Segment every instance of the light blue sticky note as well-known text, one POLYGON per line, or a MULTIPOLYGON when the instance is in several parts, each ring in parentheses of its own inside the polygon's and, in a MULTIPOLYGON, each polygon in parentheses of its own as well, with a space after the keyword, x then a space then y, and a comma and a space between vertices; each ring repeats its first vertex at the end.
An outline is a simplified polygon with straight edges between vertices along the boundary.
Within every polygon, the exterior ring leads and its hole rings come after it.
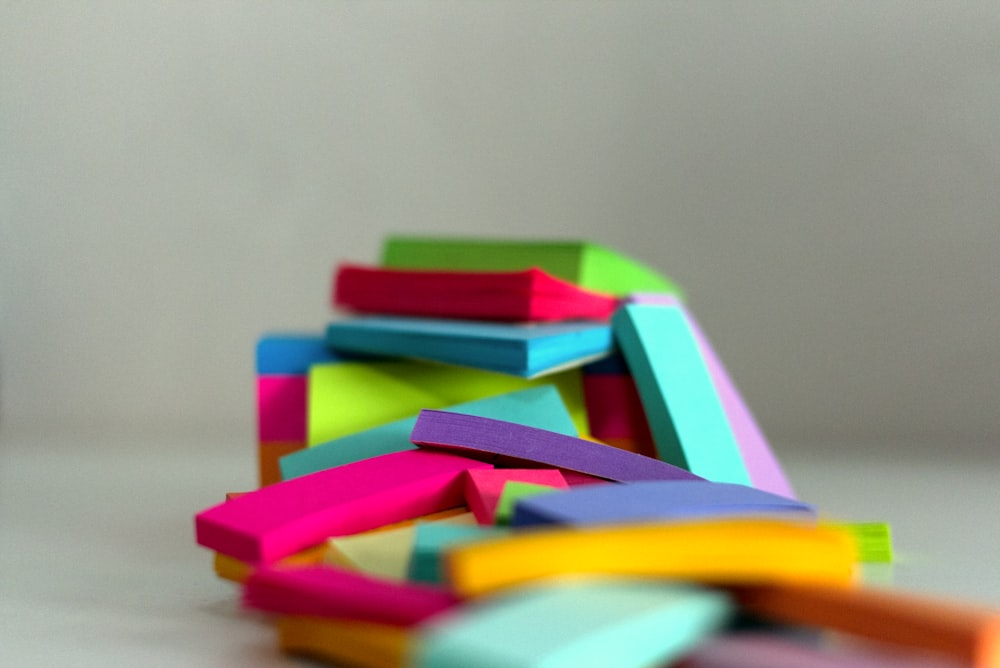
POLYGON ((269 333, 261 336, 256 345, 256 373, 262 375, 305 375, 312 364, 331 363, 355 359, 369 359, 370 356, 336 352, 328 347, 323 334, 299 333, 269 333))
POLYGON ((717 391, 690 324, 679 306, 652 304, 628 304, 618 309, 612 319, 616 339, 637 385, 659 456, 663 461, 686 469, 711 481, 752 485, 751 479, 717 391))
POLYGON ((513 323, 392 316, 372 316, 346 319, 328 324, 326 341, 331 349, 427 360, 471 367, 531 378, 578 366, 611 354, 613 347, 611 328, 603 321, 571 321, 551 323, 513 323))
POLYGON ((436 522, 432 523, 417 523, 410 560, 407 571, 407 580, 434 583, 444 582, 442 568, 443 554, 449 548, 502 536, 509 534, 510 529, 504 527, 473 525, 459 525, 436 522))
MULTIPOLYGON (((414 448, 409 438, 417 417, 413 416, 286 455, 279 460, 283 480, 289 479, 367 458, 414 448)), ((556 386, 547 384, 518 391, 456 405, 447 410, 455 412, 515 422, 573 436, 578 432, 556 386)))
POLYGON ((515 589, 472 603, 433 620, 421 628, 416 645, 415 665, 421 668, 485 668, 611 666, 618 668, 665 665, 677 659, 726 622, 731 614, 731 605, 724 593, 662 581, 604 579, 564 581, 552 581, 515 589))

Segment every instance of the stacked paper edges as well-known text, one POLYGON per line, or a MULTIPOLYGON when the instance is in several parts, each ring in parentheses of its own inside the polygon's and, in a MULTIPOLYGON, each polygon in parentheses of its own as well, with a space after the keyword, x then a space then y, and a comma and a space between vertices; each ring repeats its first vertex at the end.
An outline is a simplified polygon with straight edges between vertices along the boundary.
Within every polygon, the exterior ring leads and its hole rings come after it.
POLYGON ((891 666, 1000 665, 1000 618, 995 613, 860 585, 858 562, 891 560, 888 525, 818 520, 816 508, 798 499, 751 413, 672 280, 610 249, 584 242, 531 242, 395 237, 386 241, 380 266, 341 265, 334 273, 331 303, 342 314, 322 334, 266 335, 257 346, 258 439, 261 485, 196 515, 197 543, 215 551, 218 575, 242 583, 244 605, 274 614, 282 649, 350 666, 648 666, 891 666), (807 629, 835 630, 877 642, 829 643, 807 629))

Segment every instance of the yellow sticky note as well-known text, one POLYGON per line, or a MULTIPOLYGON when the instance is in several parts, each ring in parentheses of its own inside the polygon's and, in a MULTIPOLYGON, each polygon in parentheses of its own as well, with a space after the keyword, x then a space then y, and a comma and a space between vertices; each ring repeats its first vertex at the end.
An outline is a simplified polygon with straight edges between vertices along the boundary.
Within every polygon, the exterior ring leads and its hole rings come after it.
POLYGON ((422 409, 440 409, 457 404, 546 384, 555 384, 579 432, 586 433, 588 428, 579 369, 575 369, 531 380, 472 368, 413 361, 380 361, 313 365, 309 372, 308 421, 308 444, 312 446, 390 422, 415 415, 422 409))
POLYGON ((856 557, 854 539, 844 531, 802 523, 776 520, 716 520, 543 529, 514 533, 504 537, 458 546, 445 554, 445 569, 450 586, 462 596, 474 596, 527 582, 562 575, 614 575, 680 578, 709 583, 807 582, 842 585, 853 583, 856 557))
MULTIPOLYGON (((401 526, 330 538, 327 543, 331 549, 326 552, 326 562, 335 565, 343 565, 344 558, 356 570, 375 576, 398 580, 406 579, 416 531, 417 522, 409 522, 401 526)), ((449 517, 429 520, 450 524, 475 525, 475 519, 471 513, 465 512, 449 517)))
MULTIPOLYGON (((236 558, 218 552, 214 554, 213 567, 217 577, 239 583, 243 583, 249 577, 253 570, 253 565, 236 558)), ((310 565, 326 561, 333 564, 333 560, 326 557, 327 548, 326 543, 313 546, 279 560, 279 564, 289 566, 310 565)))

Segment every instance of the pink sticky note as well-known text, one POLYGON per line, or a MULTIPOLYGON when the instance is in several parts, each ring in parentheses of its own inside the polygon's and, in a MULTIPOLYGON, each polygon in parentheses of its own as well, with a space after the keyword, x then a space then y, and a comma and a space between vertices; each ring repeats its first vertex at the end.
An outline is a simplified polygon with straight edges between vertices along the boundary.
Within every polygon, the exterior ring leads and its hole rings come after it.
POLYGON ((262 375, 257 377, 257 393, 258 441, 265 442, 296 441, 303 442, 307 440, 307 404, 308 386, 307 375, 262 375))
POLYGON ((527 482, 561 488, 568 487, 566 480, 560 471, 553 469, 486 469, 482 470, 470 470, 466 478, 465 491, 466 503, 480 525, 494 525, 496 508, 505 484, 510 481, 527 482))
POLYGON ((582 375, 582 381, 591 435, 599 439, 606 438, 625 438, 652 443, 652 437, 638 391, 632 376, 627 373, 596 373, 582 375))
POLYGON ((609 482, 602 478, 595 477, 587 474, 565 469, 559 469, 569 487, 573 487, 594 484, 606 484, 609 482))
POLYGON ((330 566, 310 566, 290 569, 266 567, 255 570, 245 582, 243 601, 246 606, 286 615, 303 615, 338 618, 394 625, 409 626, 456 605, 459 600, 455 595, 438 586, 385 580, 330 566))
POLYGON ((376 457, 295 478, 262 488, 203 511, 196 516, 196 537, 199 544, 232 557, 252 563, 268 563, 321 542, 329 537, 354 533, 464 505, 464 472, 471 469, 493 468, 487 464, 452 453, 423 450, 410 450, 376 457))
POLYGON ((701 349, 707 367, 711 375, 723 407, 735 436, 751 481, 755 487, 780 495, 795 498, 794 491, 776 456, 770 447, 753 415, 724 366, 694 318, 689 318, 691 329, 701 349))

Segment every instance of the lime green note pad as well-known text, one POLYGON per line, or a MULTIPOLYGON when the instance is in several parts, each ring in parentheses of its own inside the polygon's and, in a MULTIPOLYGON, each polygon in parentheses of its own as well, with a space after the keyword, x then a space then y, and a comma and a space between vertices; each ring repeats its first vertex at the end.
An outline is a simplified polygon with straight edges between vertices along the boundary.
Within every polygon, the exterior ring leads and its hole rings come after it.
POLYGON ((586 289, 619 296, 637 292, 664 292, 681 296, 681 290, 673 281, 652 269, 616 251, 594 243, 579 241, 542 241, 463 239, 424 237, 391 236, 384 242, 381 264, 391 268, 478 271, 517 271, 536 267, 586 289))
POLYGON ((855 539, 858 556, 858 561, 869 563, 892 563, 894 559, 890 524, 882 522, 834 522, 830 525, 844 529, 855 539))
POLYGON ((580 372, 574 369, 533 380, 466 367, 411 361, 381 361, 377 362, 349 362, 313 365, 309 371, 308 417, 308 445, 315 445, 417 414, 422 408, 439 409, 457 404, 546 384, 555 384, 580 434, 588 433, 587 417, 584 405, 580 372))

